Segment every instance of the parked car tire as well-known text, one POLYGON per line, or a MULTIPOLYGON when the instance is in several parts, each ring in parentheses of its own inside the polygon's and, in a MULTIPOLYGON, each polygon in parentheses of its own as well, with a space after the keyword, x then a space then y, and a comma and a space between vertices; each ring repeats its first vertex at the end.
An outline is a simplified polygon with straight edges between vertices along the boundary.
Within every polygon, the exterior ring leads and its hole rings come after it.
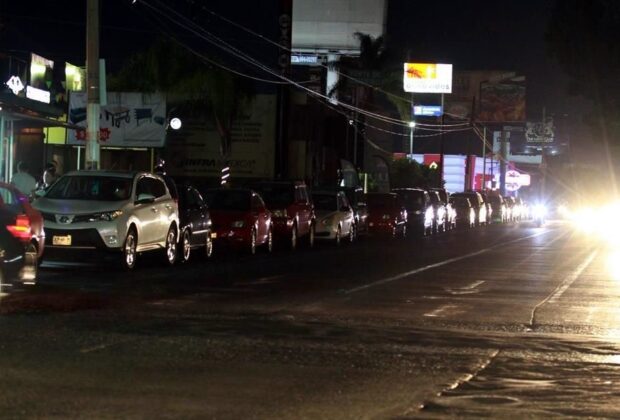
POLYGON ((309 248, 313 248, 315 244, 315 225, 313 222, 310 227, 310 230, 308 234, 308 246, 309 248))
POLYGON ((256 254, 256 250, 257 234, 255 229, 252 229, 250 236, 250 243, 249 252, 251 255, 255 255, 256 254))
POLYGON ((181 247, 179 250, 181 259, 181 261, 184 263, 190 260, 191 254, 191 232, 186 228, 183 232, 180 243, 181 247))
POLYGON ((176 261, 177 257, 177 232, 175 226, 170 226, 170 227, 166 236, 165 248, 166 256, 166 263, 169 265, 174 265, 176 261))
POLYGON ((267 240, 266 247, 268 253, 272 253, 273 251, 273 233, 271 228, 269 228, 267 240))
POLYGON ((211 236, 211 232, 209 230, 206 235, 205 244, 205 255, 207 259, 209 259, 213 256, 214 248, 213 240, 211 236))
POLYGON ((130 270, 134 269, 136 265, 137 259, 137 234, 134 227, 129 229, 123 246, 122 259, 122 265, 124 269, 130 270))
POLYGON ((297 246, 298 236, 297 225, 295 224, 294 223, 291 232, 291 234, 289 246, 292 251, 296 250, 297 246))

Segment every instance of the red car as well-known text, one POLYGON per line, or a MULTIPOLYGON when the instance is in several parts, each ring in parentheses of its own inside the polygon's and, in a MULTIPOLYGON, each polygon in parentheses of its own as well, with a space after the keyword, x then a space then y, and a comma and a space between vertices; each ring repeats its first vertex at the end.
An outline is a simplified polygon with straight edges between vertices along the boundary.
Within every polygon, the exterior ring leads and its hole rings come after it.
POLYGON ((305 240, 310 247, 314 246, 315 236, 315 215, 311 196, 305 183, 300 181, 277 180, 279 181, 262 181, 251 184, 251 188, 259 193, 266 203, 272 215, 275 238, 288 246, 292 250, 296 249, 300 239, 305 240))
POLYGON ((368 219, 369 223, 368 226, 370 234, 382 234, 394 237, 399 236, 406 237, 407 230, 406 226, 407 220, 407 212, 399 199, 397 194, 393 193, 369 193, 367 196, 367 205, 369 214, 368 219))
POLYGON ((45 235, 43 225, 43 218, 40 212, 32 207, 30 204, 29 198, 22 194, 17 188, 10 184, 0 182, 0 199, 2 206, 9 210, 16 215, 14 224, 7 226, 7 229, 26 246, 27 254, 29 249, 36 257, 38 261, 43 254, 45 241, 45 235))
POLYGON ((220 245, 230 245, 234 247, 247 250, 250 254, 255 254, 258 246, 265 246, 269 253, 273 248, 273 230, 271 218, 271 214, 267 209, 260 195, 249 189, 226 189, 222 188, 207 190, 203 193, 208 205, 212 223, 211 237, 214 241, 216 251, 220 245))

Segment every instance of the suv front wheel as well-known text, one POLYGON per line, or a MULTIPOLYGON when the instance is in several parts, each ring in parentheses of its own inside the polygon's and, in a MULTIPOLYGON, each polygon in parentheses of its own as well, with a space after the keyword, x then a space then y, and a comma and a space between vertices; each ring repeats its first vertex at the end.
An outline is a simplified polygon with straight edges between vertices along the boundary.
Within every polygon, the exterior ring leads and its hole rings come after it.
POLYGON ((123 253, 122 264, 124 269, 130 270, 135 268, 137 256, 137 235, 135 229, 131 228, 128 232, 125 242, 123 246, 123 253))

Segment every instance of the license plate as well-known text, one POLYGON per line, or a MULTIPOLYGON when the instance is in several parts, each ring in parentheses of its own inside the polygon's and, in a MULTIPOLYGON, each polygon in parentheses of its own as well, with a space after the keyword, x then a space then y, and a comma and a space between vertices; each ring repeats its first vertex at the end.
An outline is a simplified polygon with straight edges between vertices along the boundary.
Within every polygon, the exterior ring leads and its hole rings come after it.
POLYGON ((66 246, 70 246, 72 241, 71 235, 61 236, 56 236, 56 235, 52 237, 52 241, 53 245, 66 246))
POLYGON ((217 233, 211 233, 211 238, 213 239, 217 239, 217 233))

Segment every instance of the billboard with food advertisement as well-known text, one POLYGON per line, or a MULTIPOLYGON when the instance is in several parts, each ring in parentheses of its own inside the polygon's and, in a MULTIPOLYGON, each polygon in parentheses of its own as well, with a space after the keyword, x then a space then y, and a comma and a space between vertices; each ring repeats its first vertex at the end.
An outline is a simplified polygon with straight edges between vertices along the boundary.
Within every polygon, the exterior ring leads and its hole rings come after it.
POLYGON ((483 122, 497 123, 512 122, 526 122, 526 88, 524 76, 517 76, 497 82, 482 82, 480 88, 480 107, 477 120, 483 122))

